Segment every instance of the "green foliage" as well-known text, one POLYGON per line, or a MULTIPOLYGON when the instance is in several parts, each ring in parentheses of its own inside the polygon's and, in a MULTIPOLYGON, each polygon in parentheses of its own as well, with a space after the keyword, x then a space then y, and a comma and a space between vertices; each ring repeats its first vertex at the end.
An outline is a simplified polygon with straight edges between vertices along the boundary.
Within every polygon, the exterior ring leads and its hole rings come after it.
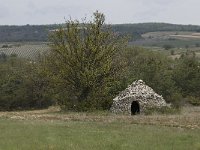
POLYGON ((2 45, 2 48, 9 48, 9 45, 5 44, 6 45, 2 45))
POLYGON ((180 93, 176 92, 174 93, 172 93, 169 97, 168 99, 170 99, 170 101, 172 104, 174 108, 179 109, 181 106, 183 102, 183 98, 181 93, 179 92, 180 93))
POLYGON ((163 48, 166 50, 172 49, 174 47, 171 45, 166 45, 168 44, 164 45, 163 44, 163 48))
POLYGON ((105 27, 104 23, 105 19, 103 14, 96 12, 94 15, 94 20, 90 22, 85 23, 81 23, 77 21, 69 20, 66 24, 66 28, 61 28, 50 36, 52 50, 50 55, 47 58, 47 67, 49 70, 49 75, 56 86, 55 85, 54 91, 59 104, 66 109, 79 110, 83 111, 93 109, 108 109, 112 101, 112 96, 116 93, 112 89, 113 85, 116 85, 120 78, 123 71, 123 62, 120 58, 120 50, 123 50, 125 47, 125 40, 120 38, 112 33, 109 28, 105 27))
POLYGON ((36 70, 36 64, 33 63, 29 61, 15 57, 8 57, 7 55, 7 60, 3 62, 0 63, 0 73, 1 71, 0 78, 0 110, 10 110, 23 109, 38 108, 42 108, 47 107, 52 104, 52 102, 45 93, 47 89, 47 81, 43 77, 39 70, 38 66, 36 70))
POLYGON ((146 82, 146 84, 153 88, 157 93, 162 95, 166 101, 172 103, 173 107, 178 108, 183 105, 185 97, 190 96, 194 96, 196 100, 188 101, 193 104, 198 104, 200 95, 200 68, 200 64, 193 51, 188 51, 179 59, 173 60, 162 54, 158 52, 154 52, 146 50, 141 48, 135 47, 131 47, 125 51, 123 56, 127 62, 128 66, 126 74, 124 77, 125 78, 122 82, 125 87, 129 84, 135 80, 141 79, 146 82))
POLYGON ((129 49, 125 52, 127 53, 125 57, 127 58, 128 64, 128 73, 126 79, 127 77, 128 83, 126 84, 129 84, 135 80, 137 80, 141 79, 146 82, 146 84, 153 88, 156 92, 162 95, 169 103, 170 101, 170 97, 174 92, 178 92, 178 88, 175 85, 175 83, 172 78, 173 72, 172 63, 173 65, 173 60, 170 59, 164 55, 157 52, 148 51, 144 49, 136 47, 134 47, 129 49))
POLYGON ((200 67, 200 63, 193 52, 187 51, 186 54, 182 55, 182 57, 176 61, 176 64, 174 69, 173 78, 175 82, 177 87, 179 87, 184 98, 185 96, 187 101, 188 102, 194 105, 199 105, 200 101, 200 67))
POLYGON ((191 96, 187 96, 186 98, 189 103, 195 106, 200 106, 200 98, 198 98, 191 96))
POLYGON ((185 97, 187 96, 191 96, 200 97, 200 66, 200 62, 196 59, 195 54, 194 56, 192 52, 191 54, 187 54, 182 56, 181 59, 177 60, 177 65, 175 66, 174 73, 173 77, 175 81, 177 87, 180 87, 181 91, 185 97))
POLYGON ((174 49, 173 51, 172 49, 170 52, 171 55, 174 55, 175 53, 174 49))

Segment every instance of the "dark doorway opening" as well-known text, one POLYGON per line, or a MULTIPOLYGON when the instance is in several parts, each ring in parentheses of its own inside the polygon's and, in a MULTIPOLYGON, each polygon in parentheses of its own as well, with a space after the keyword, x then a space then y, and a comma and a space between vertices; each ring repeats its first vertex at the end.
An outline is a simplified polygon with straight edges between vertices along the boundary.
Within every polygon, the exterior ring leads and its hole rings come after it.
POLYGON ((140 113, 140 109, 139 102, 137 101, 133 101, 131 105, 131 115, 135 115, 140 113))

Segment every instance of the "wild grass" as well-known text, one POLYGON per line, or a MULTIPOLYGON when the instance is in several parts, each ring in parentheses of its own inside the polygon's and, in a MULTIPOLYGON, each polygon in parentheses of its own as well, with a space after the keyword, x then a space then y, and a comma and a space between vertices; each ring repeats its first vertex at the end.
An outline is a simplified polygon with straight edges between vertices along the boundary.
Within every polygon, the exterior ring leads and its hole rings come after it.
POLYGON ((150 108, 146 110, 144 114, 147 115, 149 115, 156 114, 154 115, 159 114, 157 115, 161 114, 165 115, 174 114, 180 114, 181 112, 181 108, 177 108, 173 107, 169 108, 171 107, 165 107, 161 108, 157 109, 159 108, 150 108))
POLYGON ((200 149, 200 129, 195 129, 193 130, 189 129, 166 127, 146 125, 137 125, 129 123, 115 122, 109 123, 101 122, 69 121, 65 122, 61 121, 33 121, 28 120, 24 121, 14 120, 16 121, 5 119, 0 119, 0 149, 5 150, 41 150, 47 149, 56 150, 100 150, 128 150, 132 149, 143 150, 174 150, 190 150, 200 149))
POLYGON ((0 150, 41 150, 45 149, 62 150, 80 150, 84 149, 89 150, 127 150, 131 149, 144 150, 180 150, 200 150, 200 107, 184 107, 180 113, 159 114, 155 113, 148 115, 138 115, 134 116, 116 115, 106 112, 98 111, 100 112, 61 112, 59 107, 50 107, 52 108, 41 110, 22 111, 10 112, 0 112, 0 150))

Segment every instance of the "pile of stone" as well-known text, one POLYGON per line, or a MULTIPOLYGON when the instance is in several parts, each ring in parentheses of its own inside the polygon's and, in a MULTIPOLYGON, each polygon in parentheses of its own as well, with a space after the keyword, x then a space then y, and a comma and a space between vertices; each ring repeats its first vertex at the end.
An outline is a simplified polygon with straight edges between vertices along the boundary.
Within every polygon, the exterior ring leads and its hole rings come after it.
POLYGON ((150 87, 146 85, 145 86, 145 82, 141 80, 139 80, 134 82, 130 85, 115 98, 113 99, 113 103, 111 109, 112 112, 115 113, 126 113, 131 114, 131 106, 133 102, 134 101, 138 102, 140 109, 141 114, 143 112, 149 108, 159 108, 163 107, 168 106, 163 97, 154 92, 154 90, 150 87))

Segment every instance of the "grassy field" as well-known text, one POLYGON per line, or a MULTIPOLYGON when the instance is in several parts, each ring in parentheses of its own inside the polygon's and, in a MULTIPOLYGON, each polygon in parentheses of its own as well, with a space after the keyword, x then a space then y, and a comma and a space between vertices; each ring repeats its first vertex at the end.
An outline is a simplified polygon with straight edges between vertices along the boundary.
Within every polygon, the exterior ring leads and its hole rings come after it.
POLYGON ((16 121, 4 120, 0 119, 0 127, 1 131, 0 138, 0 149, 5 150, 25 150, 50 149, 67 150, 65 149, 74 150, 84 150, 82 149, 91 150, 128 150, 132 149, 143 150, 190 150, 200 149, 200 130, 192 130, 179 128, 159 127, 161 126, 140 125, 121 123, 117 122, 109 123, 93 122, 71 121, 64 122, 54 121, 16 121))
POLYGON ((46 110, 25 111, 19 112, 0 112, 0 150, 41 150, 47 149, 58 150, 80 150, 84 149, 89 150, 127 150, 131 149, 144 150, 200 150, 200 108, 198 107, 186 108, 180 114, 168 115, 160 115, 156 114, 145 116, 146 115, 131 116, 115 115, 108 113, 62 113, 57 109, 53 108, 46 110))

